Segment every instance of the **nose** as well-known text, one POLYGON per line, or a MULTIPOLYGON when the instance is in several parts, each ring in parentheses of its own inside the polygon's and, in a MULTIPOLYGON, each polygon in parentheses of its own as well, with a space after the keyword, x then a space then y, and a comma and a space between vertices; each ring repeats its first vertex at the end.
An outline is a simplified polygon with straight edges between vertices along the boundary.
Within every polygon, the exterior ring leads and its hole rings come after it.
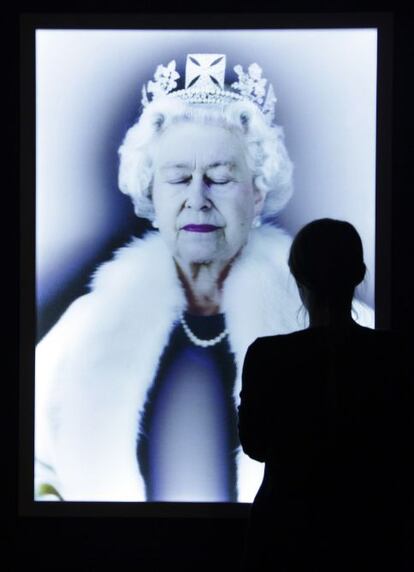
POLYGON ((211 202, 208 196, 209 189, 202 177, 194 176, 191 181, 187 189, 187 196, 185 204, 186 208, 191 208, 195 210, 207 210, 211 208, 211 202))

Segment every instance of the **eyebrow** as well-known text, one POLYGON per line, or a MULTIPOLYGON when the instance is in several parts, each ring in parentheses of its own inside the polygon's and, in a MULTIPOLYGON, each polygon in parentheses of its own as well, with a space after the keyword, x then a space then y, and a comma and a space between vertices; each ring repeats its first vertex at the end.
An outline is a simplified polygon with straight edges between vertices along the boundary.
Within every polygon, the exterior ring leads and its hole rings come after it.
POLYGON ((190 164, 180 163, 166 163, 160 168, 163 170, 171 169, 175 168, 179 169, 183 169, 187 168, 188 169, 191 167, 190 164))
MULTIPOLYGON (((236 162, 232 160, 226 161, 218 161, 211 164, 207 166, 207 170, 214 169, 220 167, 227 167, 231 169, 236 166, 236 162)), ((173 168, 180 169, 190 169, 193 167, 188 163, 181 163, 169 162, 171 163, 165 163, 161 168, 162 170, 175 169, 173 168)))
POLYGON ((207 169, 212 169, 220 167, 228 167, 231 169, 233 169, 236 165, 235 161, 231 160, 227 161, 222 161, 216 162, 208 166, 207 169))

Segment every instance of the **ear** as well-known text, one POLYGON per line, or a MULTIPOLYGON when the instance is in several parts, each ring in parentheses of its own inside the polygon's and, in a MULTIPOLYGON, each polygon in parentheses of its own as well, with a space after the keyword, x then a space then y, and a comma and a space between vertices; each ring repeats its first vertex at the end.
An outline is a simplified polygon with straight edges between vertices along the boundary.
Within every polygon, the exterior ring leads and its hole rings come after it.
POLYGON ((255 216, 260 215, 263 209, 265 198, 265 192, 256 187, 256 186, 253 182, 254 202, 254 212, 255 216))
POLYGON ((356 278, 356 286, 360 284, 363 280, 365 276, 366 272, 366 266, 364 262, 362 262, 362 264, 360 268, 356 278))

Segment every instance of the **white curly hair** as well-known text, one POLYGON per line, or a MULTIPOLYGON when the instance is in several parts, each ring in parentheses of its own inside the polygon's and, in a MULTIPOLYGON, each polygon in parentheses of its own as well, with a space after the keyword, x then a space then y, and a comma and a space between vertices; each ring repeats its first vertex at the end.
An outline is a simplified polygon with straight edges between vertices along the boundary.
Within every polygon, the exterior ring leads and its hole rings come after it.
POLYGON ((161 134, 175 124, 182 122, 191 122, 199 124, 210 124, 223 127, 241 138, 245 146, 247 163, 252 173, 254 186, 265 194, 265 200, 260 217, 262 222, 269 221, 286 205, 293 192, 293 166, 285 146, 283 129, 279 126, 268 126, 262 113, 256 105, 248 100, 236 101, 222 105, 192 104, 170 95, 157 98, 147 105, 136 123, 128 130, 118 151, 120 159, 118 182, 120 190, 131 197, 136 215, 151 220, 155 217, 152 199, 152 190, 153 172, 151 154, 151 149, 156 143, 161 134))

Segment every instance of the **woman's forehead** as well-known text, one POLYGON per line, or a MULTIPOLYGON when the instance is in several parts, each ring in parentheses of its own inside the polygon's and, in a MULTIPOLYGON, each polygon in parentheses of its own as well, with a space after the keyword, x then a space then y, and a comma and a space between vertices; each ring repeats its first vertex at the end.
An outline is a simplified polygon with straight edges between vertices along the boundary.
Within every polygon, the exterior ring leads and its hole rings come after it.
MULTIPOLYGON (((194 168, 197 163, 197 154, 194 154, 193 156, 195 160, 191 160, 185 161, 175 160, 167 161, 159 163, 158 167, 161 171, 186 169, 190 169, 194 168)), ((231 171, 238 168, 238 164, 236 160, 230 160, 208 161, 208 156, 204 158, 207 160, 203 161, 203 167, 213 170, 214 169, 225 169, 231 171)))
POLYGON ((221 167, 234 169, 239 165, 245 163, 244 149, 238 137, 225 128, 211 125, 190 124, 173 125, 161 136, 154 148, 154 158, 158 168, 183 168, 197 164, 202 164, 206 167, 213 168, 221 167))

